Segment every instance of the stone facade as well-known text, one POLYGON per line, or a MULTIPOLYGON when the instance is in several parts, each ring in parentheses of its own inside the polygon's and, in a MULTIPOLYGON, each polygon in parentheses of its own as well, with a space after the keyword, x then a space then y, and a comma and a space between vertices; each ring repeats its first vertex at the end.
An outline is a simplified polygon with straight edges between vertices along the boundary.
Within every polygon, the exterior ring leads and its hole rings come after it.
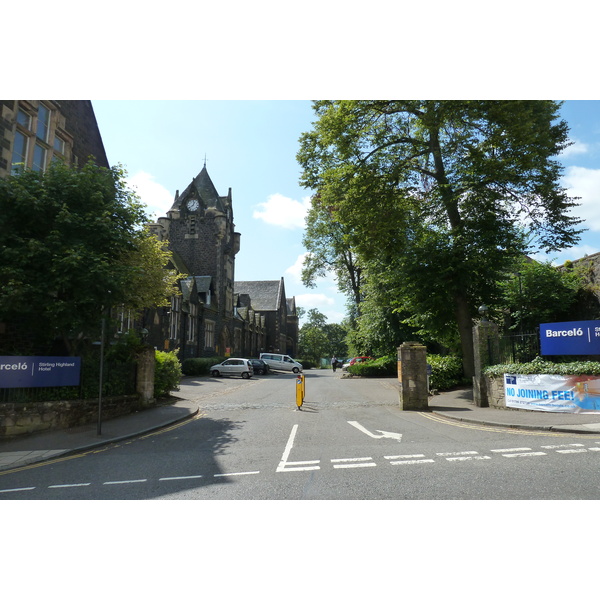
POLYGON ((172 268, 188 276, 181 281, 181 297, 172 298, 170 310, 147 311, 142 326, 149 331, 148 342, 160 349, 179 349, 180 358, 211 356, 256 356, 270 346, 282 348, 281 352, 295 351, 298 337, 295 301, 286 298, 282 279, 274 286, 258 285, 250 295, 235 282, 235 256, 240 250, 241 235, 235 231, 231 188, 224 197, 218 193, 205 166, 180 195, 177 190, 171 210, 149 227, 159 239, 167 241, 173 254, 172 268))
POLYGON ((109 166, 92 106, 90 100, 0 100, 0 178, 9 175, 18 164, 36 170, 44 170, 52 161, 57 159, 74 166, 83 166, 91 156, 98 165, 105 167, 109 166))

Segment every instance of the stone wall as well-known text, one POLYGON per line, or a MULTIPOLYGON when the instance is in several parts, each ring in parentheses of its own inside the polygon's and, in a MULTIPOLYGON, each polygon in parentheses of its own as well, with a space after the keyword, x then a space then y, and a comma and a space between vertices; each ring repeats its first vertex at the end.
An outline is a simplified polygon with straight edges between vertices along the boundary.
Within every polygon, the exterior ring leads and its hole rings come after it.
MULTIPOLYGON (((0 403, 0 437, 11 437, 57 429, 63 429, 96 423, 98 418, 98 399, 93 400, 16 403, 0 403)), ((119 416, 126 415, 148 406, 136 395, 132 396, 109 398, 102 398, 102 421, 119 416)))

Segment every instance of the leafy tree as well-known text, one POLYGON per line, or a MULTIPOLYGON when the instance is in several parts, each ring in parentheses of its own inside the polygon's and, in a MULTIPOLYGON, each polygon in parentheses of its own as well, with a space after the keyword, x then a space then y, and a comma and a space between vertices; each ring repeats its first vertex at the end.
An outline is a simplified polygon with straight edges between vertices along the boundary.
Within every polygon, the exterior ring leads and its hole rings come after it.
POLYGON ((350 233, 344 225, 334 219, 329 209, 321 204, 318 197, 314 197, 306 221, 306 227, 303 239, 303 243, 308 252, 302 271, 302 281, 308 287, 315 287, 317 278, 325 276, 329 271, 334 274, 340 291, 346 294, 353 304, 357 315, 360 311, 362 279, 362 270, 358 262, 357 257, 350 244, 350 233))
POLYGON ((590 290, 584 264, 574 268, 571 263, 567 268, 557 268, 549 262, 540 262, 524 259, 517 264, 512 278, 504 282, 501 309, 510 309, 510 329, 522 331, 532 331, 542 323, 558 322, 578 319, 578 306, 585 298, 590 290))
POLYGON ((571 246, 579 239, 578 220, 568 214, 575 204, 559 183, 562 168, 555 158, 568 144, 567 125, 558 118, 559 103, 548 101, 413 101, 321 101, 313 103, 317 118, 311 131, 303 134, 298 159, 303 169, 301 183, 317 192, 321 203, 331 209, 333 217, 350 232, 350 246, 356 251, 360 262, 387 282, 397 310, 408 313, 413 324, 435 332, 451 328, 460 341, 466 376, 473 375, 472 321, 482 301, 491 306, 501 294, 500 283, 511 262, 533 244, 542 249, 553 250, 571 246))
POLYGON ((56 162, 44 173, 26 170, 0 181, 0 218, 1 222, 0 265, 0 322, 17 324, 20 340, 30 339, 30 352, 50 348, 55 338, 61 338, 70 352, 75 352, 79 342, 87 336, 97 336, 102 312, 109 306, 122 306, 135 310, 159 305, 175 292, 176 275, 164 269, 171 254, 141 226, 148 221, 138 197, 126 188, 121 168, 104 169, 90 162, 78 171, 56 162))
POLYGON ((300 356, 306 357, 316 362, 323 358, 335 355, 340 356, 346 356, 347 348, 345 342, 346 330, 342 325, 336 324, 327 324, 327 318, 321 312, 316 309, 310 309, 307 313, 307 322, 303 324, 299 331, 298 347, 300 356))

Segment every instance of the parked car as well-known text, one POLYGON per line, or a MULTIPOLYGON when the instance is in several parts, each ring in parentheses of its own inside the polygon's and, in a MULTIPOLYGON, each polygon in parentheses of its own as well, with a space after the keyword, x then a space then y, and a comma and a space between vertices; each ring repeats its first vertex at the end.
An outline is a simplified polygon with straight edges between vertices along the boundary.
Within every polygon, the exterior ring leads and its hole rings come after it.
POLYGON ((239 358, 229 358, 221 363, 213 366, 210 368, 210 372, 213 377, 218 377, 224 375, 239 375, 246 379, 250 378, 253 374, 253 366, 249 359, 239 358))
POLYGON ((344 371, 345 371, 349 368, 348 367, 358 363, 365 362, 369 360, 372 360, 372 358, 368 356, 358 356, 360 357, 356 357, 352 358, 347 362, 343 364, 342 369, 344 371))
POLYGON ((303 366, 288 355, 269 353, 260 353, 260 359, 267 363, 271 369, 277 370, 290 371, 297 373, 303 370, 303 366))
POLYGON ((268 364, 264 361, 260 359, 249 359, 249 360, 253 367, 254 373, 258 375, 269 374, 271 370, 268 364))

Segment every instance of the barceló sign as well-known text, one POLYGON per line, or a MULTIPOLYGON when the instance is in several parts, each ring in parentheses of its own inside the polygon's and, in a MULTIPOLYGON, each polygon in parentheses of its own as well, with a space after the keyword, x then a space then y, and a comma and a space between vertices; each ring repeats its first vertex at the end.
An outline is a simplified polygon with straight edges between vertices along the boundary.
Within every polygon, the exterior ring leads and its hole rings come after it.
POLYGON ((540 324, 540 343, 542 355, 596 355, 600 354, 600 320, 594 320, 590 321, 579 321, 556 323, 540 324))
POLYGON ((56 387, 79 385, 80 380, 81 358, 76 357, 0 356, 0 388, 56 387))

